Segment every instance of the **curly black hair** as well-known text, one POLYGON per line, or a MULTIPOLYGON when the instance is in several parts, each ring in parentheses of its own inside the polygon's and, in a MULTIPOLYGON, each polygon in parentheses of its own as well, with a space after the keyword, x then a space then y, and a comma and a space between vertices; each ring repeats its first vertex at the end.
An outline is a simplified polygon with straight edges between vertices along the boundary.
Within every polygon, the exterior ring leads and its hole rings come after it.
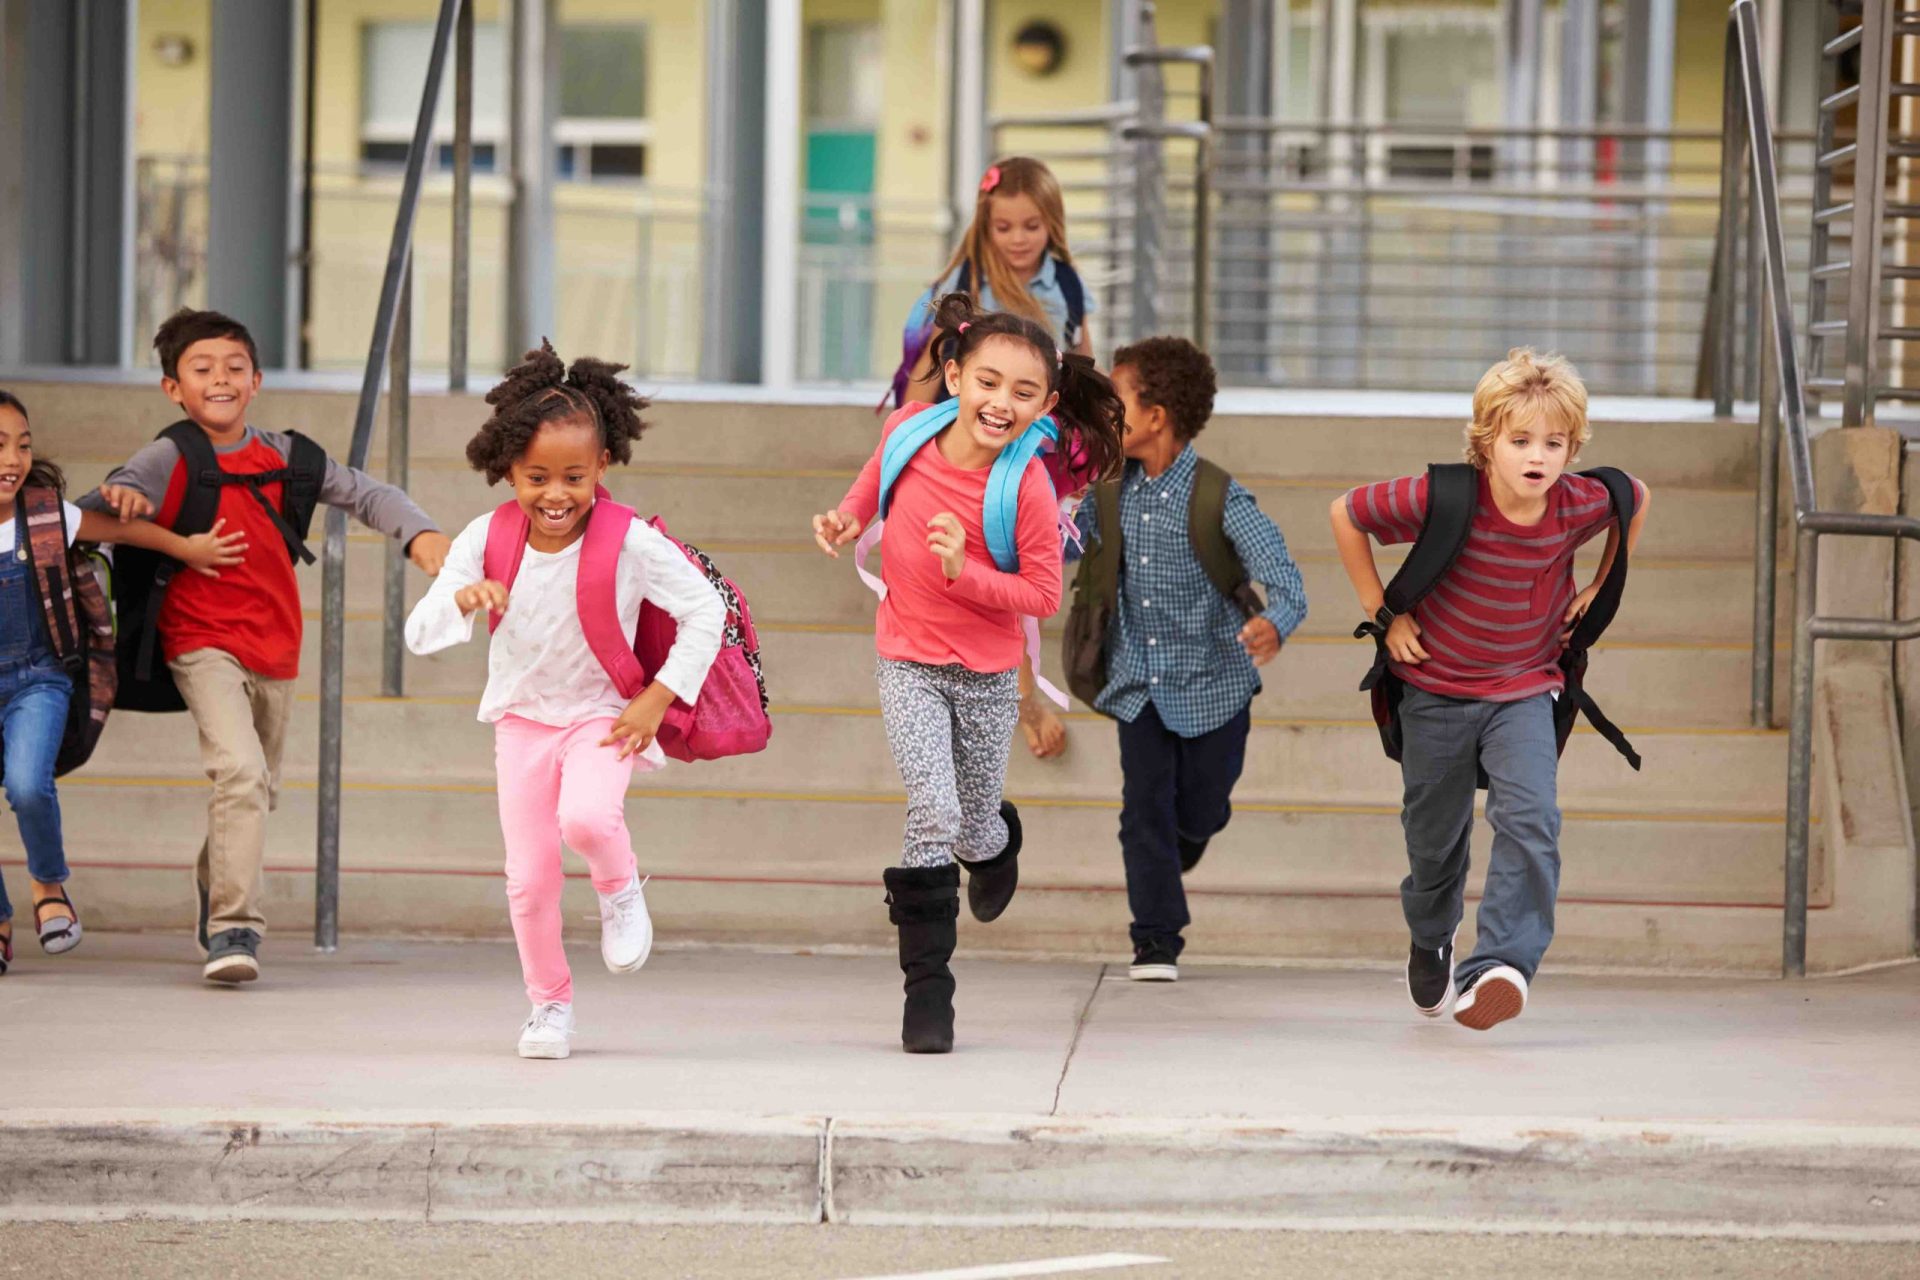
POLYGON ((484 398, 495 410, 467 445, 466 455, 471 467, 484 473, 490 486, 505 478, 543 424, 566 420, 587 421, 599 429, 604 448, 615 462, 629 462, 633 444, 649 425, 640 415, 649 403, 617 375, 628 366, 583 356, 567 367, 545 338, 540 349, 529 351, 484 398))
POLYGON ((1091 358, 1074 354, 1061 354, 1048 327, 1014 313, 982 311, 968 293, 956 292, 941 296, 935 308, 935 331, 931 349, 964 366, 986 340, 995 336, 1014 339, 1032 347, 1052 373, 1050 390, 1059 393, 1053 415, 1064 430, 1073 432, 1095 482, 1115 476, 1123 460, 1124 406, 1108 378, 1097 369, 1091 358))
POLYGON ((1216 370, 1209 356, 1184 337, 1157 336, 1120 348, 1113 354, 1113 369, 1130 368, 1142 404, 1166 409, 1178 440, 1191 440, 1207 425, 1212 413, 1217 387, 1216 370))

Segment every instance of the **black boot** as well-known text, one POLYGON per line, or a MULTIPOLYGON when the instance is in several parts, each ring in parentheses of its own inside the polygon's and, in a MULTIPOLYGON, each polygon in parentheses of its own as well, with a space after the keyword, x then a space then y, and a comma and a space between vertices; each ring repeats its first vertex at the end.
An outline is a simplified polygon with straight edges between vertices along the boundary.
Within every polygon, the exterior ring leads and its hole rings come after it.
POLYGON ((898 929, 899 962, 904 976, 905 1002, 902 1029, 902 1046, 907 1053, 949 1053, 953 1046, 955 981, 948 965, 956 944, 959 877, 957 865, 927 868, 888 868, 884 874, 891 920, 898 929))
POLYGON ((1017 808, 1010 802, 1002 800, 999 813, 1008 827, 1008 842, 1001 853, 989 859, 964 863, 968 873, 968 901, 972 916, 982 922, 994 921, 1003 913, 1016 891, 1018 880, 1018 856, 1022 846, 1022 828, 1017 808))

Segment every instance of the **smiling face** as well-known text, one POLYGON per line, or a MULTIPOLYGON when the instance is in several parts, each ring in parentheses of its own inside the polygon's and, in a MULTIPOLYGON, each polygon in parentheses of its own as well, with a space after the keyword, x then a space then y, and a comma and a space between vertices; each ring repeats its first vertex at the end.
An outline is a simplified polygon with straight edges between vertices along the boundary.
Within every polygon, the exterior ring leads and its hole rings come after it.
POLYGON ((1501 430, 1493 443, 1487 462, 1490 482, 1497 492, 1503 492, 1527 504, 1542 500, 1572 460, 1572 433, 1548 414, 1537 412, 1519 418, 1501 430))
POLYGON ((32 466, 33 456, 30 431, 26 417, 10 405, 0 405, 0 519, 12 518, 15 500, 32 466))
POLYGON ((508 475, 516 500, 531 522, 528 542, 536 551, 553 552, 564 549, 584 534, 586 517, 611 459, 595 423, 576 416, 544 424, 512 466, 508 475))
POLYGON ((1028 194, 992 196, 988 201, 989 232, 993 246, 1022 282, 1027 281, 1038 270, 1041 258, 1048 246, 1049 236, 1045 220, 1037 203, 1028 194))
POLYGON ((955 427, 966 447, 946 450, 949 459, 962 466, 986 465, 1038 418, 1051 411, 1058 397, 1050 388, 1051 376, 1039 351, 1025 340, 994 334, 980 343, 963 367, 958 361, 949 361, 946 368, 947 385, 960 402, 955 427))
POLYGON ((163 390, 193 421, 217 436, 235 436, 245 428, 247 407, 261 385, 261 378, 245 343, 235 338, 215 337, 194 342, 181 353, 176 364, 178 377, 162 377, 163 390))

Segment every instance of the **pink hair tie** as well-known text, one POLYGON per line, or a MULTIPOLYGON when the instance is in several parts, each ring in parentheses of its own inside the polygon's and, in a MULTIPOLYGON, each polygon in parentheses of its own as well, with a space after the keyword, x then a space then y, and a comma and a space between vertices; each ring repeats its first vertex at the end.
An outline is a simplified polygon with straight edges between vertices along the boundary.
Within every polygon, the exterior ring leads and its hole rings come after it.
POLYGON ((957 332, 964 333, 969 329, 972 322, 968 321, 966 322, 962 322, 958 327, 957 332))
POLYGON ((996 165, 987 169, 980 183, 979 190, 982 194, 994 191, 1001 182, 1002 176, 1000 167, 996 165))

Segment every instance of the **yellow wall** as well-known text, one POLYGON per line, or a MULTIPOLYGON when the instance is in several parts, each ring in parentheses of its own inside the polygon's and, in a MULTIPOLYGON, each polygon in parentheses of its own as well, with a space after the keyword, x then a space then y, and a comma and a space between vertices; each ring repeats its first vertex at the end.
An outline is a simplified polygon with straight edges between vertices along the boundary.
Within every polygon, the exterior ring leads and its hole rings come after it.
POLYGON ((135 112, 135 147, 137 155, 206 156, 209 128, 211 14, 209 0, 143 0, 138 7, 135 58, 137 97, 135 112), (154 54, 155 41, 162 36, 182 36, 192 43, 192 56, 183 66, 169 67, 154 54))

